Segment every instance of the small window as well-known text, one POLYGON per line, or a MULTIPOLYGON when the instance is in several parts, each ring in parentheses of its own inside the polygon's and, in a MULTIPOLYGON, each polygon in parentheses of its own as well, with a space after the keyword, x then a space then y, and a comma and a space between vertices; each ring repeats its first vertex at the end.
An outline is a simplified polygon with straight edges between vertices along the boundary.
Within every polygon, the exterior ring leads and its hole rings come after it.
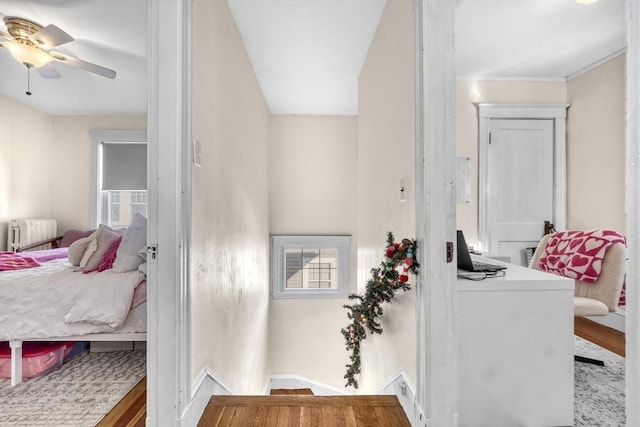
POLYGON ((272 285, 274 298, 306 298, 345 297, 348 293, 348 281, 350 236, 272 236, 272 248, 273 274, 272 285))

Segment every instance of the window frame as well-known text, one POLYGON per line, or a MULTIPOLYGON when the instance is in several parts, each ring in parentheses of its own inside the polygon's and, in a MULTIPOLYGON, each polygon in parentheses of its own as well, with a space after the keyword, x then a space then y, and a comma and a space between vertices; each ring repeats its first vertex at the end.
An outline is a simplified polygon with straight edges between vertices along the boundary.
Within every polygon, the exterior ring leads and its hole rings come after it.
POLYGON ((90 209, 90 224, 91 228, 97 228, 105 213, 102 209, 105 202, 101 196, 101 173, 102 163, 100 145, 105 142, 108 143, 144 143, 148 144, 148 136, 146 128, 145 130, 91 130, 89 133, 91 140, 91 172, 90 209))
POLYGON ((272 235, 272 298, 277 299, 293 298, 304 299, 337 298, 347 297, 349 292, 350 249, 351 235, 272 235), (333 249, 337 250, 337 288, 286 288, 286 272, 284 252, 288 249, 333 249))

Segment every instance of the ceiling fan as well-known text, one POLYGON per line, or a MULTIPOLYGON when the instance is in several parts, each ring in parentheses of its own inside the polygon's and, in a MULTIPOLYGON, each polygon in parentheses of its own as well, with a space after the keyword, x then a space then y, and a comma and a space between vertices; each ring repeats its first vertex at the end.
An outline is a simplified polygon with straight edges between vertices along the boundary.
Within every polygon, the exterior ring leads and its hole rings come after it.
POLYGON ((28 70, 35 68, 43 78, 61 78, 54 65, 55 61, 63 63, 112 79, 116 76, 116 71, 74 57, 50 50, 53 48, 71 42, 74 38, 55 25, 49 25, 45 27, 26 19, 16 17, 6 16, 4 20, 8 33, 0 32, 0 46, 8 50, 15 60, 24 64, 28 70))

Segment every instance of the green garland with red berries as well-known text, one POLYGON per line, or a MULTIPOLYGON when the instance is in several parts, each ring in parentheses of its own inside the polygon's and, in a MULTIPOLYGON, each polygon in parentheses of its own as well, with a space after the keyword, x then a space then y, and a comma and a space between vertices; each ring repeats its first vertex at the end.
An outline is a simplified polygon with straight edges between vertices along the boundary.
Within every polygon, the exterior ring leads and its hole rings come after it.
POLYGON ((377 318, 383 314, 382 303, 391 301, 397 292, 410 290, 409 274, 418 275, 419 264, 416 260, 417 246, 416 240, 404 239, 399 243, 394 242, 393 234, 388 232, 384 259, 380 266, 371 270, 371 277, 367 282, 364 296, 356 294, 350 294, 349 299, 358 301, 350 305, 344 305, 349 311, 347 315, 351 322, 348 326, 340 330, 346 341, 346 349, 351 352, 349 364, 345 365, 347 369, 344 377, 347 381, 346 386, 358 387, 357 375, 361 372, 361 365, 360 344, 367 336, 367 330, 372 334, 381 334, 383 330, 377 318))

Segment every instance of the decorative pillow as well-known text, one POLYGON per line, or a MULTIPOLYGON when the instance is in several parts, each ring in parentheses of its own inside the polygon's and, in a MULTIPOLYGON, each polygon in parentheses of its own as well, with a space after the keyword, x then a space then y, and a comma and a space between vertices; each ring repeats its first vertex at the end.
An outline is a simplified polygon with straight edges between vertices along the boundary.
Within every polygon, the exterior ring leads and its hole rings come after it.
POLYGON ((97 230, 85 230, 71 229, 66 231, 63 235, 60 245, 60 247, 70 247, 73 243, 82 238, 88 237, 97 230))
POLYGON ((120 234, 113 230, 108 226, 101 224, 93 238, 89 244, 78 269, 87 272, 96 271, 98 268, 104 255, 112 245, 114 241, 121 237, 120 234))
POLYGON ((130 225, 125 232, 121 243, 118 249, 116 259, 113 265, 113 271, 120 273, 136 270, 140 264, 145 260, 137 253, 146 245, 146 237, 147 219, 139 213, 135 213, 130 225))
POLYGON ((74 242, 69 246, 67 256, 70 263, 75 266, 79 266, 83 256, 86 251, 87 247, 92 239, 91 235, 83 238, 79 239, 74 242))
POLYGON ((101 272, 108 269, 112 268, 113 264, 115 260, 118 248, 122 240, 122 237, 120 237, 114 241, 111 246, 104 254, 97 271, 101 272))

